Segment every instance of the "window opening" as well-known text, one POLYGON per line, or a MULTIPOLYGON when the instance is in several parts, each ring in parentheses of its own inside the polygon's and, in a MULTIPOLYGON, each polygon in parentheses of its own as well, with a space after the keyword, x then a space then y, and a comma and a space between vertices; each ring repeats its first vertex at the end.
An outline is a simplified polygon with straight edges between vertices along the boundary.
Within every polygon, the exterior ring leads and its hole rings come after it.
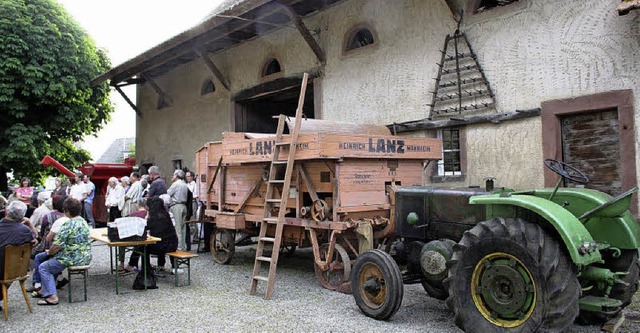
POLYGON ((462 174, 460 158, 460 133, 458 128, 450 128, 446 129, 438 130, 438 138, 442 139, 443 143, 443 148, 442 159, 438 161, 438 175, 444 176, 449 175, 460 175, 462 174))
POLYGON ((280 64, 277 59, 272 58, 268 60, 263 69, 262 77, 267 76, 276 73, 281 72, 281 68, 280 64))
POLYGON ((201 89, 201 95, 204 95, 215 92, 215 86, 213 82, 213 80, 207 80, 203 85, 201 89))
POLYGON ((363 47, 367 45, 374 44, 375 40, 373 34, 369 29, 365 28, 361 28, 351 35, 346 45, 346 51, 348 51, 363 47))
POLYGON ((518 1, 519 0, 481 0, 479 4, 474 13, 478 13, 497 7, 505 6, 518 1))
POLYGON ((172 160, 173 164, 174 170, 182 169, 182 160, 180 160, 182 159, 172 160))

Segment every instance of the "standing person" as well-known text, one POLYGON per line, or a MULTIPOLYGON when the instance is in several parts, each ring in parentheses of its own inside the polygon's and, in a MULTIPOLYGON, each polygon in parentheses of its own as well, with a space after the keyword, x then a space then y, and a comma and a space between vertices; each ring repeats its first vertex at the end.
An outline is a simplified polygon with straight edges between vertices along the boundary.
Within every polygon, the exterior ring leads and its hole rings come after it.
POLYGON ((34 191, 33 187, 31 187, 30 179, 27 177, 23 177, 21 180, 20 186, 16 191, 16 198, 21 201, 27 205, 29 205, 32 196, 34 191))
POLYGON ((53 201, 54 201, 63 196, 67 196, 68 194, 67 180, 62 178, 57 177, 59 178, 55 178, 55 188, 52 192, 51 196, 53 201))
POLYGON ((164 180, 160 176, 160 171, 158 167, 154 165, 149 168, 149 174, 151 182, 148 189, 147 197, 158 197, 163 194, 167 194, 167 186, 164 180))
MULTIPOLYGON (((192 171, 188 171, 185 173, 186 181, 187 185, 192 195, 191 210, 191 216, 188 217, 188 219, 193 220, 198 220, 198 211, 200 203, 198 199, 199 191, 195 176, 192 171)), ((187 242, 191 242, 197 244, 199 240, 199 232, 197 223, 189 223, 189 229, 188 229, 190 237, 187 237, 187 242)))
POLYGON ((135 211, 137 204, 140 200, 142 196, 143 189, 140 180, 140 176, 138 172, 132 172, 129 177, 131 185, 128 191, 125 191, 124 202, 125 202, 124 207, 122 214, 124 216, 129 216, 131 212, 135 211))
POLYGON ((167 193, 170 197, 170 208, 169 208, 175 219, 175 227, 178 237, 178 249, 182 251, 186 250, 186 233, 184 221, 187 214, 187 209, 186 204, 187 202, 189 189, 187 185, 184 181, 185 175, 184 171, 179 169, 174 171, 172 178, 173 182, 171 186, 167 191, 167 193))
POLYGON ((70 183, 71 185, 69 191, 69 197, 70 197, 79 201, 82 203, 86 199, 87 195, 87 188, 82 181, 82 173, 76 173, 74 178, 70 178, 70 183))
POLYGON ((93 202, 95 194, 95 184, 90 181, 90 175, 87 174, 83 175, 83 180, 86 190, 87 195, 83 202, 83 217, 87 222, 91 228, 95 228, 95 221, 93 215, 93 202))
POLYGON ((123 195, 119 201, 118 203, 118 207, 121 213, 121 217, 128 217, 131 210, 130 203, 126 198, 127 198, 127 194, 130 189, 130 178, 127 176, 122 176, 120 179, 120 184, 122 185, 123 189, 123 195))
POLYGON ((59 301, 58 299, 55 280, 55 276, 59 275, 63 270, 70 266, 88 265, 92 258, 90 234, 89 228, 86 222, 80 215, 81 213, 82 203, 76 199, 68 198, 63 202, 63 208, 64 214, 70 219, 60 225, 60 229, 56 234, 53 244, 46 252, 46 254, 53 257, 43 262, 34 269, 34 274, 33 279, 35 283, 36 279, 42 283, 41 289, 38 293, 38 296, 44 298, 37 303, 39 305, 57 305, 59 301))
MULTIPOLYGON (((4 279, 4 269, 5 249, 7 245, 19 245, 31 242, 34 246, 36 242, 35 234, 36 236, 35 230, 31 225, 28 219, 24 218, 27 208, 26 204, 20 201, 13 201, 6 207, 5 218, 0 220, 0 279, 4 279)), ((0 293, 0 301, 4 300, 3 299, 2 293, 0 293)))
POLYGON ((105 200, 105 206, 109 214, 109 220, 113 221, 117 218, 121 217, 121 213, 118 207, 119 202, 124 196, 124 191, 122 186, 115 177, 110 177, 108 181, 108 186, 106 195, 105 200))

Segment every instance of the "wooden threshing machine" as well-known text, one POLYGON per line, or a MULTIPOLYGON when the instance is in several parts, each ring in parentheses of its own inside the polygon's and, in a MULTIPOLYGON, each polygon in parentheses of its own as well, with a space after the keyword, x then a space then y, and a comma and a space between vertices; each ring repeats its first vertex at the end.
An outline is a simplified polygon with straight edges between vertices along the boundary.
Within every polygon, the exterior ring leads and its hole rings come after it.
POLYGON ((267 282, 265 298, 271 298, 280 248, 293 251, 297 247, 313 247, 316 274, 323 287, 333 290, 348 291, 351 263, 359 254, 369 249, 388 244, 395 234, 394 219, 394 191, 398 186, 423 185, 423 168, 425 161, 440 159, 442 148, 440 139, 399 137, 393 136, 385 126, 363 125, 307 119, 301 119, 301 97, 295 120, 280 115, 277 134, 223 133, 223 140, 206 144, 196 154, 198 173, 201 178, 200 199, 206 203, 205 220, 216 224, 211 237, 211 252, 216 262, 224 264, 230 261, 236 245, 257 244, 254 270, 252 276, 251 293, 255 295, 258 282, 267 282), (286 122, 291 134, 283 134, 286 122))

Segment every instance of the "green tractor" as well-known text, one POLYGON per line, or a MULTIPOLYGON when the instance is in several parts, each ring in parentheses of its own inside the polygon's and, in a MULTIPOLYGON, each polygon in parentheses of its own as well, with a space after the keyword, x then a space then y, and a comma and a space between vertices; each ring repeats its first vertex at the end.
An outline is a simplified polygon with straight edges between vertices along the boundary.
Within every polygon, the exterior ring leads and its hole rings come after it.
POLYGON ((544 164, 562 177, 554 188, 521 191, 469 188, 461 190, 423 187, 406 187, 396 191, 396 233, 402 240, 394 244, 388 252, 376 249, 360 254, 352 269, 351 284, 357 305, 365 315, 382 320, 390 319, 399 309, 403 296, 403 284, 421 283, 430 296, 444 300, 455 315, 455 324, 466 332, 559 332, 576 321, 591 324, 601 323, 614 317, 629 304, 638 287, 639 274, 638 249, 640 242, 640 228, 629 210, 631 199, 637 188, 614 197, 596 190, 581 188, 559 188, 564 179, 587 184, 588 176, 573 167, 555 160, 547 159, 544 164))

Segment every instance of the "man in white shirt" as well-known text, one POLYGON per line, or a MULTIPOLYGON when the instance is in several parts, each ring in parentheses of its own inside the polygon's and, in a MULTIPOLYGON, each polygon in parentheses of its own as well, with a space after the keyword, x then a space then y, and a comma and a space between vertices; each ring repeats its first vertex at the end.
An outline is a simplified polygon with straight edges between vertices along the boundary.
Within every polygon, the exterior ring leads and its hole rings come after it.
POLYGON ((69 192, 69 196, 73 198, 82 202, 87 196, 87 188, 83 182, 82 179, 82 174, 80 173, 76 173, 72 183, 72 185, 69 192))
POLYGON ((118 207, 119 201, 123 200, 124 194, 124 190, 122 186, 116 177, 110 177, 108 181, 109 185, 107 189, 105 200, 105 205, 109 214, 109 220, 113 221, 117 218, 121 217, 121 213, 118 207))

